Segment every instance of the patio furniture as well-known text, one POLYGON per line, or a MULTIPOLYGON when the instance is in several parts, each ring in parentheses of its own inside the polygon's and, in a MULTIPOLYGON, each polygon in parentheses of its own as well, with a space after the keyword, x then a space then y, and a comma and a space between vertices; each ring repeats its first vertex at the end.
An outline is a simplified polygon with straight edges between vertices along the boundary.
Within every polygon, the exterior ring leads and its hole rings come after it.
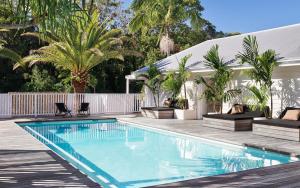
MULTIPOLYGON (((232 109, 231 109, 225 114, 211 114, 203 115, 203 126, 205 126, 220 129, 232 131, 251 131, 252 129, 252 123, 254 118, 259 117, 265 117, 265 115, 264 111, 256 110, 252 111, 250 107, 246 105, 242 105, 243 109, 243 112, 234 114, 231 114, 232 109)), ((235 104, 233 107, 237 105, 239 104, 235 104)), ((268 106, 267 109, 269 109, 268 106)))
POLYGON ((72 117, 71 112, 64 103, 55 103, 56 107, 55 117, 56 116, 66 116, 70 115, 68 116, 72 117))
POLYGON ((280 115, 277 119, 259 120, 255 120, 253 123, 253 134, 283 139, 295 141, 300 141, 300 123, 299 119, 297 120, 286 120, 282 118, 286 115, 286 114, 288 110, 300 110, 300 108, 292 107, 287 107, 280 115))
POLYGON ((89 103, 81 103, 78 111, 78 115, 80 115, 89 116, 90 114, 90 110, 89 103))

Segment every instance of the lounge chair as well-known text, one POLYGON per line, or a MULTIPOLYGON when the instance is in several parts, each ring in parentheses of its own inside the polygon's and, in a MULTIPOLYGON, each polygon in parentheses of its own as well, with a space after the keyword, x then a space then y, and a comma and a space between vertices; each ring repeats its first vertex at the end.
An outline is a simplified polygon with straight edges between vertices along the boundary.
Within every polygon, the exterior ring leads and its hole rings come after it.
POLYGON ((89 103, 81 103, 81 104, 78 111, 78 115, 82 115, 89 116, 90 114, 90 112, 89 103))
MULTIPOLYGON (((203 126, 207 126, 209 127, 227 130, 232 131, 251 131, 252 129, 252 123, 254 118, 261 117, 265 117, 265 115, 264 111, 257 110, 253 111, 249 106, 245 105, 241 105, 243 109, 244 110, 240 113, 235 114, 231 114, 232 109, 231 109, 225 114, 211 114, 203 115, 203 126)), ((234 106, 235 106, 239 104, 235 104, 234 106)), ((268 106, 267 109, 269 109, 268 106)))
POLYGON ((288 110, 300 110, 300 108, 292 107, 287 107, 280 115, 277 119, 257 120, 256 119, 253 123, 253 134, 261 135, 264 136, 277 138, 295 141, 300 141, 300 123, 299 119, 297 120, 287 120, 283 119, 288 110))
POLYGON ((56 116, 66 116, 68 115, 72 117, 71 112, 64 103, 55 103, 56 107, 55 117, 56 116))

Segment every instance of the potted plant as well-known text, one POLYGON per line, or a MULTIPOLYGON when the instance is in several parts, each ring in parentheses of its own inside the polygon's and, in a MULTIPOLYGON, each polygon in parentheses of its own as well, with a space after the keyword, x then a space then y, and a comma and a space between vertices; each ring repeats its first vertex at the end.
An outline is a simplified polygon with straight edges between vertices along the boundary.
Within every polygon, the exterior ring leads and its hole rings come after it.
POLYGON ((204 57, 205 61, 206 60, 205 64, 206 66, 214 71, 215 72, 208 76, 210 77, 208 78, 201 76, 195 80, 197 84, 202 84, 206 87, 201 97, 205 98, 207 101, 213 104, 213 108, 214 112, 217 112, 222 114, 223 108, 223 104, 224 102, 228 102, 231 98, 236 96, 236 95, 241 93, 242 92, 238 89, 227 89, 228 84, 230 81, 232 77, 232 71, 229 67, 227 63, 225 63, 223 59, 219 55, 218 49, 219 49, 218 45, 215 45, 210 49, 204 57))
MULTIPOLYGON (((260 88, 260 92, 265 92, 260 94, 256 91, 254 94, 259 102, 260 98, 263 94, 265 100, 270 101, 270 112, 265 114, 267 118, 272 118, 273 114, 273 93, 272 88, 273 84, 272 77, 274 69, 279 65, 277 56, 275 51, 270 49, 265 51, 261 54, 259 54, 259 50, 258 43, 255 36, 248 36, 243 39, 243 44, 244 50, 237 55, 237 59, 239 59, 241 64, 245 64, 246 63, 254 67, 246 72, 251 79, 254 80, 255 84, 260 88)), ((256 90, 253 88, 249 91, 252 92, 256 90)), ((267 104, 265 102, 265 107, 267 104)))
POLYGON ((168 73, 164 82, 163 85, 164 90, 170 93, 172 98, 171 97, 172 101, 176 101, 176 104, 175 108, 174 113, 175 118, 180 119, 196 119, 196 111, 193 109, 189 109, 189 102, 187 96, 186 82, 190 76, 190 75, 186 68, 186 64, 191 55, 189 55, 184 57, 180 60, 178 71, 173 71, 168 73), (183 96, 179 96, 182 90, 183 88, 183 96))
POLYGON ((141 110, 143 116, 146 117, 158 119, 169 119, 173 118, 174 114, 174 109, 172 108, 168 108, 160 107, 160 102, 161 86, 164 80, 164 78, 162 74, 159 70, 155 65, 156 64, 150 64, 146 73, 142 74, 141 73, 138 77, 142 78, 146 81, 144 81, 144 86, 148 88, 151 93, 153 97, 154 105, 156 106, 146 107, 142 107, 141 110))

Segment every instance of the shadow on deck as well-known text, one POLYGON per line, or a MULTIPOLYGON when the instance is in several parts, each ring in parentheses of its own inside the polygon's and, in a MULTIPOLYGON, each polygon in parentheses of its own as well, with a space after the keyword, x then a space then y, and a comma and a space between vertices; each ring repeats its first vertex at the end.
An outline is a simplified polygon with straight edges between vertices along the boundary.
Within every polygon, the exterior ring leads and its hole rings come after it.
POLYGON ((0 150, 0 188, 10 187, 8 188, 14 187, 18 188, 23 187, 100 187, 99 185, 91 180, 86 176, 51 151, 39 150, 0 150))

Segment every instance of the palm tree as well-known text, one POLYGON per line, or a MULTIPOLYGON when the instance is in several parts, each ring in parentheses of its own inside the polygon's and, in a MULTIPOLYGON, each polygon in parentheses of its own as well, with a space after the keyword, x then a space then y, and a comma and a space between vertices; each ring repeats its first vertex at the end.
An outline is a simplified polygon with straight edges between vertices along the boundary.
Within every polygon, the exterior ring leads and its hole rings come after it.
POLYGON ((270 116, 269 112, 270 113, 268 108, 266 108, 269 100, 268 89, 267 87, 263 86, 259 88, 255 86, 251 85, 253 86, 249 85, 251 86, 247 86, 247 88, 250 93, 250 94, 247 98, 247 103, 251 105, 248 106, 253 109, 251 110, 256 110, 257 108, 261 111, 264 111, 265 115, 268 117, 270 116))
POLYGON ((217 44, 210 49, 204 57, 205 61, 206 60, 205 64, 206 66, 214 71, 210 78, 207 79, 202 76, 200 76, 197 80, 196 78, 196 83, 201 84, 205 84, 206 88, 202 95, 208 102, 212 102, 214 107, 214 111, 218 111, 216 109, 216 104, 221 104, 220 107, 220 111, 222 114, 223 106, 223 102, 227 102, 228 101, 233 97, 240 93, 240 90, 236 89, 232 89, 226 90, 227 86, 232 77, 232 71, 228 66, 228 64, 224 62, 223 58, 220 57, 218 51, 219 48, 217 44))
POLYGON ((163 85, 163 89, 171 94, 171 98, 174 102, 180 93, 182 87, 182 83, 180 79, 179 80, 177 73, 176 75, 176 71, 171 71, 166 74, 165 82, 164 80, 163 85))
POLYGON ((62 32, 53 32, 49 31, 44 33, 28 33, 25 35, 34 35, 49 43, 50 44, 34 51, 34 53, 24 58, 22 64, 18 63, 15 67, 22 66, 26 63, 30 63, 30 65, 40 62, 52 63, 58 68, 70 71, 74 92, 79 93, 84 93, 89 77, 90 70, 99 64, 110 59, 116 59, 123 60, 123 55, 131 51, 125 51, 122 47, 123 42, 125 39, 122 35, 122 31, 115 29, 110 30, 106 26, 106 22, 99 25, 99 13, 96 11, 90 16, 83 12, 79 12, 73 17, 69 18, 69 27, 64 27, 65 31, 58 28, 62 32))
POLYGON ((186 84, 185 84, 189 77, 190 77, 190 73, 187 70, 186 66, 188 59, 193 55, 189 54, 191 55, 188 55, 182 58, 180 63, 179 64, 178 72, 179 78, 181 81, 183 86, 184 92, 184 97, 185 103, 186 103, 184 108, 186 109, 188 108, 187 97, 186 84))
POLYGON ((174 101, 175 101, 177 97, 180 93, 183 86, 184 93, 183 104, 182 106, 184 110, 188 108, 187 94, 186 87, 185 83, 190 76, 189 72, 187 71, 186 64, 188 60, 191 56, 191 54, 182 58, 178 65, 178 70, 177 74, 176 71, 172 71, 167 74, 166 77, 165 81, 163 83, 163 88, 167 91, 171 93, 172 93, 172 97, 174 101))
POLYGON ((161 51, 167 55, 170 55, 174 48, 174 43, 170 36, 171 28, 176 24, 188 21, 190 21, 191 26, 198 29, 200 28, 204 21, 201 17, 201 12, 205 9, 200 5, 200 1, 193 1, 171 0, 133 0, 131 7, 134 11, 134 17, 129 24, 129 28, 132 32, 136 32, 140 31, 144 34, 148 33, 149 30, 154 29, 160 30, 159 31, 158 43, 160 40, 160 47, 161 51))
POLYGON ((138 75, 138 79, 139 78, 145 79, 144 83, 144 87, 145 86, 151 91, 155 105, 155 107, 159 107, 159 103, 162 83, 164 82, 164 78, 159 69, 153 63, 148 66, 148 69, 146 73, 138 75))
POLYGON ((0 57, 6 58, 10 59, 15 62, 20 63, 22 62, 22 57, 17 53, 16 52, 5 47, 3 46, 6 44, 7 44, 5 40, 1 40, 0 38, 0 57))
POLYGON ((237 59, 239 59, 241 64, 247 63, 253 67, 253 69, 248 70, 247 73, 251 79, 252 79, 261 87, 267 87, 270 98, 271 106, 270 114, 270 118, 272 118, 273 112, 273 99, 272 84, 273 86, 272 76, 274 68, 279 64, 277 60, 276 53, 274 50, 268 50, 264 52, 261 54, 259 54, 259 50, 257 41, 255 36, 248 36, 244 38, 243 42, 243 46, 244 50, 237 55, 237 59))
POLYGON ((1 2, 3 7, 0 7, 11 11, 13 13, 11 16, 14 21, 15 22, 2 26, 9 29, 15 29, 32 27, 38 25, 40 30, 42 29, 44 32, 44 29, 49 28, 53 29, 58 26, 61 26, 69 17, 74 15, 79 11, 85 11, 91 13, 97 3, 96 1, 92 0, 89 1, 85 0, 58 0, 52 1, 46 0, 40 1, 42 0, 2 0, 1 2))

